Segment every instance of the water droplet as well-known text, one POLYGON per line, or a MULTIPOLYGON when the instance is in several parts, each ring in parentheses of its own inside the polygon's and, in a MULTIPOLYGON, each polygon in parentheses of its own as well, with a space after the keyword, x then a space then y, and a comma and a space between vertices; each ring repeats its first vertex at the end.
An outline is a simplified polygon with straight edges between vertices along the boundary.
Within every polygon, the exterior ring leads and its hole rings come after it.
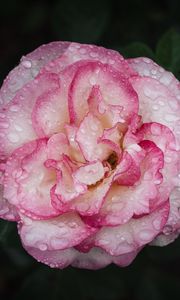
POLYGON ((160 230, 161 228, 161 218, 153 220, 153 222, 152 222, 154 227, 156 230, 160 230))
POLYGON ((89 80, 89 81, 91 85, 95 85, 97 80, 96 79, 95 77, 91 77, 89 80))
POLYGON ((163 230, 163 233, 166 235, 168 235, 172 233, 173 231, 173 229, 171 225, 166 225, 163 230))
POLYGON ((41 244, 40 243, 39 248, 41 251, 46 251, 47 249, 47 245, 45 244, 41 244))
POLYGON ((75 228, 78 226, 76 222, 71 222, 68 224, 70 226, 68 227, 75 228))
POLYGON ((15 143, 19 141, 19 136, 15 133, 11 133, 7 136, 10 141, 10 142, 15 143))
POLYGON ((20 169, 18 170, 14 170, 12 174, 13 177, 15 178, 19 178, 22 174, 22 170, 20 169))
POLYGON ((146 242, 151 240, 152 236, 152 231, 148 230, 143 230, 139 232, 139 238, 144 241, 146 241, 146 242))
POLYGON ((172 160, 172 158, 167 156, 165 156, 164 159, 165 162, 170 163, 172 160))
POLYGON ((109 64, 113 65, 115 62, 113 59, 109 59, 109 64))
POLYGON ((159 106, 158 105, 154 105, 152 106, 153 110, 157 111, 159 108, 159 106))
POLYGON ((98 56, 98 53, 94 52, 90 52, 90 56, 94 58, 98 56))
POLYGON ((31 61, 27 60, 23 60, 22 63, 22 65, 26 68, 31 68, 32 64, 31 61))
POLYGON ((144 57, 143 60, 144 62, 149 63, 152 61, 148 58, 144 57))
POLYGON ((15 124, 14 127, 16 130, 16 131, 21 132, 23 130, 22 127, 17 124, 15 124))
POLYGON ((91 125, 90 126, 93 131, 97 131, 98 129, 98 125, 95 123, 91 123, 91 125))
POLYGON ((108 245, 109 243, 109 241, 104 239, 101 239, 98 241, 99 245, 108 245))
POLYGON ((55 237, 51 239, 51 245, 53 249, 61 249, 67 246, 68 244, 68 240, 65 238, 57 238, 55 237))
POLYGON ((86 49, 85 48, 81 48, 79 51, 79 53, 84 54, 86 53, 86 49))
POLYGON ((10 106, 9 110, 13 112, 17 112, 19 110, 19 106, 15 105, 11 105, 13 106, 10 106))
POLYGON ((164 106, 165 104, 163 100, 159 100, 158 103, 160 106, 164 106))
POLYGON ((156 69, 152 69, 151 72, 154 76, 155 75, 157 74, 157 70, 156 69))

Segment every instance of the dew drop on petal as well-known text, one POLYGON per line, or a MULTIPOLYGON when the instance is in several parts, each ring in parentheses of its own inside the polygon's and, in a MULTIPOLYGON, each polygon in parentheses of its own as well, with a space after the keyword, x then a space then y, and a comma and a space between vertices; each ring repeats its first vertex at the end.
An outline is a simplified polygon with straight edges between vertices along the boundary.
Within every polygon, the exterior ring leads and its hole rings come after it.
POLYGON ((158 105, 154 105, 152 107, 154 111, 155 109, 155 111, 159 110, 159 109, 158 105))
POLYGON ((173 231, 173 230, 172 226, 168 225, 166 225, 163 230, 163 233, 166 235, 168 235, 172 233, 173 231))
POLYGON ((153 220, 153 222, 152 222, 155 229, 156 230, 160 230, 161 228, 161 218, 153 220))
POLYGON ((149 241, 151 239, 152 233, 150 230, 143 230, 139 232, 139 238, 144 241, 149 241))
POLYGON ((11 105, 13 106, 10 106, 9 110, 13 112, 17 112, 19 110, 19 106, 15 105, 11 105))
POLYGON ((10 141, 10 142, 15 143, 19 141, 19 136, 15 133, 9 133, 11 134, 7 134, 9 135, 7 136, 10 141))
POLYGON ((41 251, 46 251, 47 249, 47 245, 45 244, 41 244, 40 243, 39 248, 41 251))
POLYGON ((32 64, 31 61, 27 60, 23 60, 22 63, 22 65, 26 68, 31 68, 32 64))

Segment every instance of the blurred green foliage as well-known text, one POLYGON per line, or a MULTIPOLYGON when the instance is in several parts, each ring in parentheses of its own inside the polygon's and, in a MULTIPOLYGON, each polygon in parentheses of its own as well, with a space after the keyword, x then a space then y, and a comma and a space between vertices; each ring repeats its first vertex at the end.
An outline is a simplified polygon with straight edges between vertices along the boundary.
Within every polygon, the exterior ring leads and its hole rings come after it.
MULTIPOLYGON (((0 79, 1 83, 7 73, 15 66, 22 55, 31 51, 40 45, 55 40, 69 40, 86 43, 93 43, 118 50, 126 57, 148 56, 164 67, 171 71, 180 79, 180 0, 159 0, 155 1, 133 0, 120 1, 116 0, 93 0, 89 1, 77 0, 26 1, 22 0, 7 0, 0 3, 0 33, 1 37, 0 56, 0 79)), ((98 271, 81 270, 70 267, 62 271, 49 268, 37 262, 23 250, 17 232, 16 224, 0 220, 0 300, 24 300, 34 299, 69 300, 73 299, 84 300, 164 300, 168 299, 179 300, 180 266, 180 238, 172 244, 164 248, 152 247, 147 247, 140 253, 131 266, 122 269, 115 266, 111 266, 98 271)))

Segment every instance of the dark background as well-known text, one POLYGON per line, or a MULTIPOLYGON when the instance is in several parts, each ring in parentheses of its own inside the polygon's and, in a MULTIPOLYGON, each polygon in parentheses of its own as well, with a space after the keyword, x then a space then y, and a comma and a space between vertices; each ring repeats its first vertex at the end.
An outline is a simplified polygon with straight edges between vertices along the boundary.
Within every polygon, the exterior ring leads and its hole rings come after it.
MULTIPOLYGON (((111 1, 105 0, 101 1, 95 0, 86 1, 79 0, 25 1, 1 0, 0 9, 0 84, 7 73, 18 63, 21 56, 31 51, 42 44, 56 40, 68 40, 87 43, 92 43, 119 50, 127 57, 146 56, 150 57, 171 71, 179 78, 180 74, 180 0, 163 0, 149 1, 137 0, 111 1)), ((152 300, 180 299, 180 238, 172 244, 164 248, 148 247, 141 252, 131 266, 122 269, 115 266, 110 266, 98 271, 79 270, 70 267, 64 270, 55 270, 36 262, 23 250, 18 237, 15 224, 0 220, 0 300, 23 300, 36 299, 69 300, 73 299, 84 300, 152 300)))

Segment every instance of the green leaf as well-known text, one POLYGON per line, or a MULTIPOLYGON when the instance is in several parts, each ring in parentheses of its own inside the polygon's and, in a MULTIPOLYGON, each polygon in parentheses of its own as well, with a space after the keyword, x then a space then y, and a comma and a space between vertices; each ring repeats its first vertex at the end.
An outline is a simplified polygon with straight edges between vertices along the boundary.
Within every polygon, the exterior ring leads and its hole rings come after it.
POLYGON ((178 78, 180 74, 180 34, 173 29, 170 29, 169 31, 164 34, 160 40, 157 45, 156 52, 156 61, 165 68, 169 70, 174 73, 178 78))
POLYGON ((127 58, 144 57, 148 57, 154 59, 154 54, 151 48, 145 44, 140 42, 134 42, 124 47, 115 47, 121 54, 127 58))

